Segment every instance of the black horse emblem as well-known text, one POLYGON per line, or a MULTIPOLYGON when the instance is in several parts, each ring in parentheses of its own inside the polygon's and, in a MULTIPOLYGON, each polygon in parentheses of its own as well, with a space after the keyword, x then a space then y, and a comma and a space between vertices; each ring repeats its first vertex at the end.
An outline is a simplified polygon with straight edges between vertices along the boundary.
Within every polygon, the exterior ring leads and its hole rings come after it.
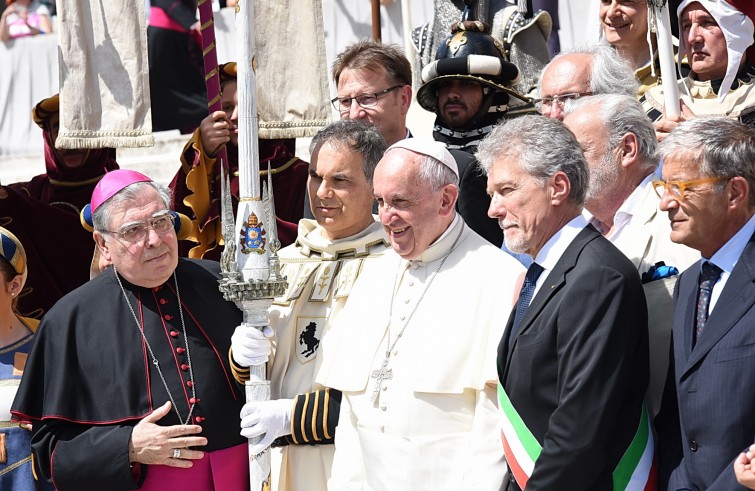
POLYGON ((315 322, 310 322, 302 332, 299 337, 299 344, 306 347, 301 353, 303 355, 308 358, 315 353, 319 346, 320 342, 316 336, 317 326, 315 322))

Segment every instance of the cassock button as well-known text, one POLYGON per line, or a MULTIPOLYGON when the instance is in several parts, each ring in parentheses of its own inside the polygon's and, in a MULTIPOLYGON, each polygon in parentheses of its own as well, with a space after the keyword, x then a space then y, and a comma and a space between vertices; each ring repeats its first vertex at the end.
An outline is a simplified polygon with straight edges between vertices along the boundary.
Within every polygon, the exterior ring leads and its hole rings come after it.
POLYGON ((409 300, 408 298, 404 300, 404 304, 408 304, 410 302, 410 298, 409 300))
POLYGON ((187 364, 181 364, 180 368, 184 371, 188 371, 189 367, 189 365, 187 364))
POLYGON ((191 381, 187 381, 186 385, 189 387, 193 387, 194 385, 195 384, 191 381))
POLYGON ((196 404, 196 403, 200 402, 201 399, 192 397, 192 398, 189 399, 189 403, 192 404, 196 404))
POLYGON ((195 418, 197 422, 198 423, 199 423, 203 422, 206 418, 200 416, 196 416, 196 418, 195 418))
POLYGON ((411 281, 407 284, 409 284, 409 286, 414 286, 414 281, 411 281))
POLYGON ((167 304, 167 300, 163 298, 162 297, 159 301, 161 305, 163 305, 167 304))
POLYGON ((183 354, 185 351, 185 349, 181 347, 177 347, 179 348, 176 348, 176 352, 179 354, 183 354))
POLYGON ((168 314, 167 313, 164 317, 165 320, 170 321, 172 318, 172 316, 168 314))
POLYGON ((158 287, 154 287, 153 290, 153 292, 159 292, 161 287, 159 285, 158 287))
POLYGON ((174 330, 169 332, 170 336, 174 337, 175 338, 179 336, 179 332, 174 330))
POLYGON ((381 405, 380 408, 381 410, 385 411, 387 408, 387 406, 385 405, 381 405))

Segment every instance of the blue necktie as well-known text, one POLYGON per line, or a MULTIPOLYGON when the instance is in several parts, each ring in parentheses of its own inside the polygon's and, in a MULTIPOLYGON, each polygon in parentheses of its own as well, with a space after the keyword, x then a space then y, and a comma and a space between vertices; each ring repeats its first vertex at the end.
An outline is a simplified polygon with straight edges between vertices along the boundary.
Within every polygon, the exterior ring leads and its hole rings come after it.
POLYGON ((515 318, 509 335, 508 344, 510 350, 515 339, 520 325, 526 311, 530 304, 534 293, 537 280, 544 270, 539 264, 533 262, 529 267, 526 273, 520 292, 516 306, 515 318))
POLYGON ((697 305, 696 320, 695 342, 699 340, 707 320, 712 290, 715 284, 719 279, 722 273, 722 269, 710 262, 706 261, 702 266, 702 272, 700 277, 700 281, 697 305))

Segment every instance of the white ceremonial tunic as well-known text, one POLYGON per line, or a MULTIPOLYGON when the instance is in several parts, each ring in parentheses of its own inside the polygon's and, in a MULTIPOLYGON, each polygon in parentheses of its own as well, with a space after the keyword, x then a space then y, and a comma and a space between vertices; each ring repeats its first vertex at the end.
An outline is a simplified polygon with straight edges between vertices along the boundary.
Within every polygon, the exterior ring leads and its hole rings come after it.
POLYGON ((350 296, 350 300, 323 345, 324 361, 316 381, 343 391, 332 476, 328 484, 330 490, 501 490, 506 468, 498 423, 496 391, 496 351, 514 302, 517 282, 525 270, 518 262, 477 235, 457 216, 447 231, 416 260, 406 261, 392 251, 365 266, 350 296), (371 402, 377 381, 371 375, 383 365, 387 349, 389 324, 392 349, 388 365, 392 378, 382 381, 376 403, 371 402))
MULTIPOLYGON (((290 398, 324 388, 315 382, 315 375, 321 363, 320 345, 331 324, 341 311, 356 279, 365 262, 371 262, 388 249, 389 243, 380 222, 375 222, 358 234, 334 241, 324 238, 320 227, 315 220, 302 219, 299 224, 297 241, 279 252, 283 273, 290 284, 285 294, 275 300, 269 312, 270 324, 275 333, 275 353, 269 366, 272 399, 290 398)), ((282 491, 312 491, 325 490, 332 463, 334 446, 329 444, 313 445, 289 445, 273 451, 273 461, 278 453, 282 454, 279 475, 273 470, 273 486, 282 491)))

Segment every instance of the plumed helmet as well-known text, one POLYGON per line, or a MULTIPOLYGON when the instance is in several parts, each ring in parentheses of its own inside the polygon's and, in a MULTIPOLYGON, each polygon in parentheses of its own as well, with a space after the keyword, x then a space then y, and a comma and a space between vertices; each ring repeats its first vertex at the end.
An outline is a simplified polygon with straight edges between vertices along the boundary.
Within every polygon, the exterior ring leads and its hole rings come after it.
POLYGON ((436 59, 422 70, 422 86, 418 89, 417 98, 420 105, 428 111, 438 112, 438 85, 440 81, 451 79, 463 79, 475 81, 495 92, 503 92, 526 103, 527 98, 512 88, 519 79, 519 69, 505 58, 503 48, 497 40, 490 35, 490 27, 481 21, 461 21, 452 25, 452 33, 438 48, 436 59))

